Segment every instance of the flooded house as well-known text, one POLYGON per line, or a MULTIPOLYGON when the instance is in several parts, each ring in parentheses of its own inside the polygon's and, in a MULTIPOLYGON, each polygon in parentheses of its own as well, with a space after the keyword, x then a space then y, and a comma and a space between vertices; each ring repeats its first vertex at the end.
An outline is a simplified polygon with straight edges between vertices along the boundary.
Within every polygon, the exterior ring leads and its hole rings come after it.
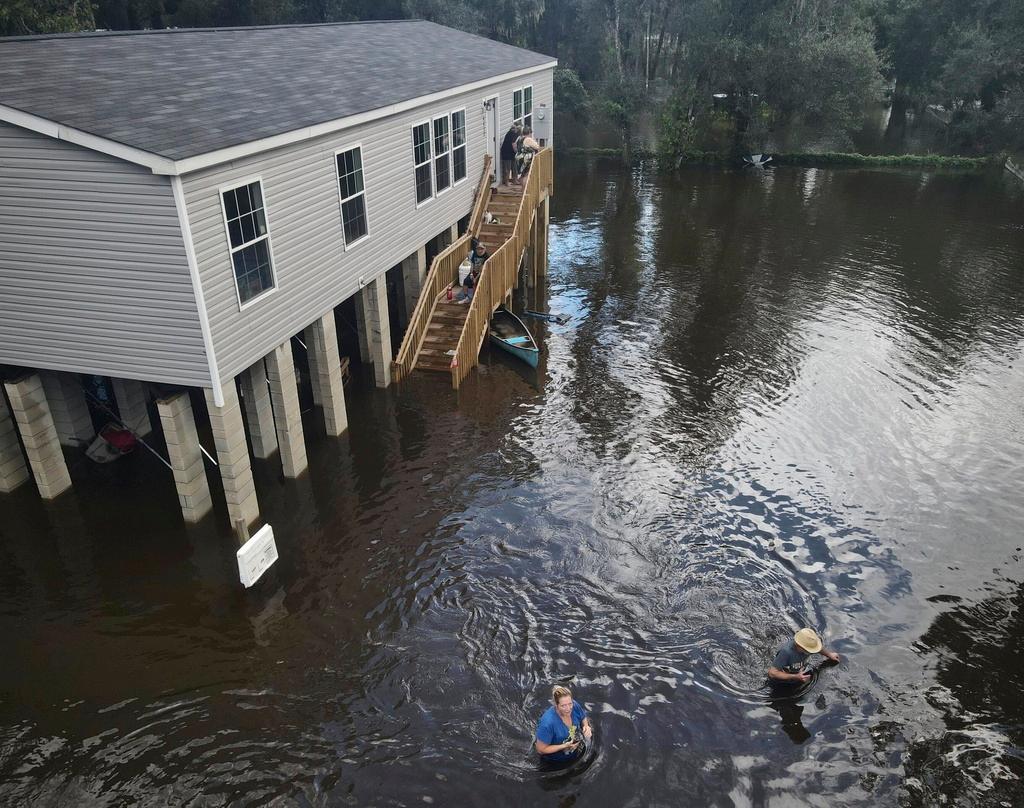
POLYGON ((554 59, 420 20, 323 25, 57 35, 0 39, 0 361, 5 391, 0 400, 0 493, 33 480, 44 498, 56 497, 72 485, 62 447, 85 445, 95 438, 87 379, 103 380, 120 421, 138 436, 162 432, 185 520, 200 521, 212 507, 195 417, 208 418, 231 523, 254 523, 260 512, 249 459, 279 457, 284 477, 301 476, 307 465, 295 367, 307 374, 328 435, 341 435, 348 426, 342 378, 348 359, 339 353, 339 312, 353 310, 361 361, 372 365, 375 384, 385 387, 436 355, 456 386, 473 362, 491 311, 502 298, 531 239, 546 248, 554 59), (493 250, 495 289, 458 323, 443 324, 452 345, 428 346, 434 303, 468 251, 469 237, 482 234, 508 249, 493 250), (532 127, 546 147, 523 190, 503 199, 491 190, 501 139, 513 121, 532 127), (396 355, 392 331, 396 305, 406 334, 396 355), (484 224, 491 201, 503 211, 503 224, 484 224))

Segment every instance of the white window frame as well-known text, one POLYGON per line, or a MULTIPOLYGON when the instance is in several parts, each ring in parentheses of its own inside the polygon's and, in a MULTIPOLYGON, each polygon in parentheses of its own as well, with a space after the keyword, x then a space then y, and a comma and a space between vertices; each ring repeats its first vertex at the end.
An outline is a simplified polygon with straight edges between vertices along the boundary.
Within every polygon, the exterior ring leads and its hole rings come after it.
POLYGON ((255 175, 238 180, 217 189, 228 252, 228 263, 236 292, 236 298, 240 312, 264 300, 279 289, 280 285, 276 268, 276 260, 273 253, 273 244, 271 236, 271 225, 268 202, 264 183, 261 175, 255 175), (236 247, 231 244, 231 236, 223 194, 258 182, 263 203, 263 212, 267 230, 265 235, 236 247), (265 238, 270 259, 270 268, 274 285, 242 303, 233 258, 235 253, 265 238))
POLYGON ((339 213, 344 249, 346 251, 366 241, 370 235, 369 215, 367 203, 365 161, 362 151, 362 144, 360 142, 334 151, 333 161, 335 177, 335 183, 339 201, 339 213), (363 190, 348 197, 341 198, 341 176, 338 171, 337 156, 359 148, 363 190), (361 195, 363 198, 364 216, 366 224, 366 233, 349 244, 345 234, 344 221, 344 203, 361 195))
POLYGON ((532 128, 534 85, 530 84, 514 90, 512 96, 512 104, 513 122, 522 126, 526 126, 525 120, 528 115, 530 118, 530 127, 532 128), (518 93, 520 97, 520 117, 515 117, 515 100, 518 93), (525 108, 526 92, 528 88, 530 92, 530 108, 528 113, 525 108))
POLYGON ((434 153, 432 166, 435 192, 435 197, 439 197, 453 187, 452 176, 453 178, 451 154, 451 120, 450 113, 444 114, 432 117, 431 122, 431 147, 433 151, 436 141, 436 135, 434 129, 434 124, 439 121, 444 121, 447 127, 447 150, 440 153, 434 153), (442 189, 437 189, 437 162, 440 158, 448 156, 448 184, 442 189))
POLYGON ((415 206, 417 209, 433 200, 436 196, 434 184, 433 145, 433 137, 432 120, 428 118, 427 120, 417 122, 410 125, 410 144, 414 159, 413 184, 413 197, 416 202, 415 206), (422 163, 415 163, 416 142, 415 137, 415 130, 422 125, 427 125, 428 133, 428 156, 426 161, 422 163), (429 165, 430 171, 431 194, 422 200, 418 200, 416 170, 425 165, 429 165))
POLYGON ((449 187, 453 187, 467 180, 469 175, 468 148, 468 121, 465 107, 452 110, 449 114, 449 133, 450 175, 452 181, 449 187), (464 153, 466 169, 466 175, 460 179, 455 180, 454 176, 455 172, 454 168, 455 164, 454 155, 456 148, 463 149, 464 153), (454 116, 461 111, 463 118, 463 136, 464 140, 461 146, 455 148, 454 141, 454 133, 455 129, 454 120, 454 116))

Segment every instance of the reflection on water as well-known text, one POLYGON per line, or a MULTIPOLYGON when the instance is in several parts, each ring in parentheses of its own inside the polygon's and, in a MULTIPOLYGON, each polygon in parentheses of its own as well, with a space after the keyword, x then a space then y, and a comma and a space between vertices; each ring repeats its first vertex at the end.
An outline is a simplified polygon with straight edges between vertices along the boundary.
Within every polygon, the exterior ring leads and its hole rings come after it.
POLYGON ((351 429, 337 441, 307 420, 311 473, 296 481, 281 480, 273 463, 256 464, 258 494, 278 538, 281 560, 252 593, 239 591, 226 519, 185 529, 161 466, 142 454, 106 467, 75 466, 76 495, 46 506, 25 490, 0 500, 0 629, 9 663, 0 669, 0 798, 13 804, 461 805, 596 805, 935 804, 943 794, 964 804, 1024 800, 1019 670, 1024 440, 1023 194, 997 176, 852 170, 690 171, 674 176, 561 160, 553 205, 547 307, 573 316, 565 326, 531 321, 546 348, 538 375, 490 353, 458 395, 429 375, 381 392, 364 378, 347 391, 351 429), (587 766, 556 779, 539 772, 529 743, 553 681, 568 682, 594 719, 600 739, 587 766), (844 658, 795 699, 772 697, 764 673, 778 645, 802 624, 816 625, 844 658))

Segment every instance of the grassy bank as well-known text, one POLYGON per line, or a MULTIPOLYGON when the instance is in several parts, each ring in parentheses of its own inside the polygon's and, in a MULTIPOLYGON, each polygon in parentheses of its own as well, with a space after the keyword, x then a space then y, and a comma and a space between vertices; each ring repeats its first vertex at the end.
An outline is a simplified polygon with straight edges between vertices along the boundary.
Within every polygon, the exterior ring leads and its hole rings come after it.
MULTIPOLYGON (((792 165, 810 167, 848 166, 944 168, 977 170, 1002 163, 1004 159, 996 156, 980 157, 968 157, 933 155, 864 155, 857 153, 828 152, 824 153, 795 153, 773 154, 770 165, 792 165)), ((718 152, 689 151, 675 158, 666 160, 667 165, 697 164, 714 165, 740 165, 742 159, 718 152)), ((624 150, 612 148, 576 148, 567 149, 569 154, 616 158, 622 158, 624 150)), ((658 156, 650 150, 636 149, 633 153, 633 159, 645 159, 658 156)))
POLYGON ((816 166, 844 166, 917 167, 972 169, 979 169, 991 166, 999 159, 995 157, 969 157, 930 155, 863 155, 856 153, 832 153, 802 154, 798 153, 773 155, 773 162, 784 165, 816 166))

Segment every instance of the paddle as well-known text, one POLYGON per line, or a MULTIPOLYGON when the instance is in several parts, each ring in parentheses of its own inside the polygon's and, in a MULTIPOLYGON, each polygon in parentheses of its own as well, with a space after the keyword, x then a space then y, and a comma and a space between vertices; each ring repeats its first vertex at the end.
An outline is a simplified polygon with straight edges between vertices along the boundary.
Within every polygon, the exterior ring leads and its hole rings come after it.
POLYGON ((533 318, 543 320, 550 322, 554 322, 562 326, 572 318, 569 315, 559 314, 558 315, 539 312, 525 309, 524 314, 533 318))

